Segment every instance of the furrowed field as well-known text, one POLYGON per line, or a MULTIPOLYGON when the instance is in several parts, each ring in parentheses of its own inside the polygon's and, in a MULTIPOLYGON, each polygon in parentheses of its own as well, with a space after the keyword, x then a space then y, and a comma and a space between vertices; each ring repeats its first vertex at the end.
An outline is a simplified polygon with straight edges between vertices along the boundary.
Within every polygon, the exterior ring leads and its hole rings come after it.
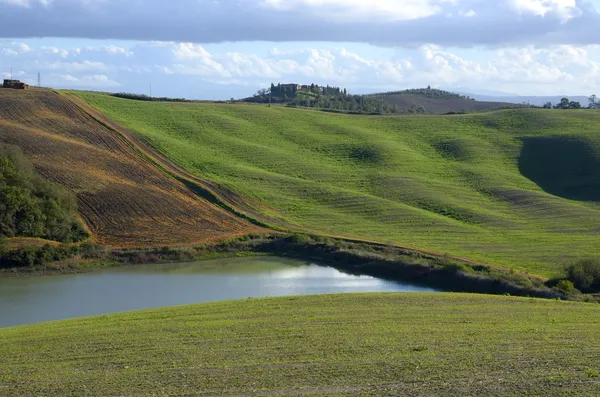
POLYGON ((600 224, 600 112, 520 109, 470 115, 442 116, 352 116, 278 107, 238 104, 152 103, 120 99, 101 94, 76 93, 90 104, 137 133, 159 151, 191 173, 224 186, 257 203, 256 208, 273 218, 308 229, 333 235, 365 239, 465 257, 546 276, 556 276, 564 263, 600 254, 598 235, 600 224))
POLYGON ((312 296, 245 300, 120 314, 4 329, 0 330, 0 395, 21 396, 59 395, 64 396, 91 395, 163 396, 272 394, 283 395, 464 395, 499 396, 554 395, 593 396, 600 390, 600 345, 600 319, 597 315, 598 305, 521 298, 441 294, 383 294, 312 296))
POLYGON ((165 245, 177 245, 216 241, 256 231, 256 227, 242 220, 198 197, 182 184, 155 167, 135 150, 123 137, 86 110, 88 104, 51 91, 34 90, 19 92, 12 90, 0 90, 0 142, 20 147, 39 173, 49 180, 60 184, 76 194, 81 216, 97 242, 120 247, 151 247, 165 245))

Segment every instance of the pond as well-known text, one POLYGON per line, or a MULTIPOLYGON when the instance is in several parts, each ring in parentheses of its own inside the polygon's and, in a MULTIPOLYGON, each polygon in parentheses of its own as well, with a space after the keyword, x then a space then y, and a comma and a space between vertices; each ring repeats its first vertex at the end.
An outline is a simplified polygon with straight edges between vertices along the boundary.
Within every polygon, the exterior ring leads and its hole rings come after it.
POLYGON ((138 265, 114 268, 82 274, 1 279, 0 284, 0 327, 6 327, 62 319, 169 306, 254 297, 361 292, 435 291, 434 290, 413 285, 387 281, 367 276, 356 276, 345 274, 333 268, 320 266, 302 261, 273 257, 244 257, 203 261, 194 263, 138 265))

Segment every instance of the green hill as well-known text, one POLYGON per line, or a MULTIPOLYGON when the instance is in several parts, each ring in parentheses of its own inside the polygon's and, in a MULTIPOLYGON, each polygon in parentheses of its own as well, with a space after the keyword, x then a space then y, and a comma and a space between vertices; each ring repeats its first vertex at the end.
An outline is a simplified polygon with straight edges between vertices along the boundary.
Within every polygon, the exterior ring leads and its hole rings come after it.
POLYGON ((257 209, 271 216, 307 229, 331 234, 431 250, 523 270, 545 276, 556 275, 564 263, 600 254, 597 236, 600 222, 598 151, 600 147, 600 112, 521 109, 469 115, 441 116, 356 116, 250 104, 216 104, 154 103, 121 99, 94 93, 77 93, 85 100, 146 139, 157 149, 189 171, 220 184, 260 204, 257 209))
POLYGON ((460 396, 464 395, 499 396, 553 395, 596 396, 599 387, 598 366, 600 327, 597 305, 533 299, 439 293, 435 294, 383 294, 311 296, 244 300, 119 314, 11 328, 0 329, 0 395, 13 396, 88 396, 295 395, 389 395, 460 396))
POLYGON ((382 100, 399 109, 412 111, 418 113, 444 114, 453 113, 468 113, 497 110, 507 108, 520 108, 522 105, 504 102, 493 102, 477 101, 462 95, 438 89, 425 88, 423 89, 412 89, 400 91, 372 94, 371 96, 382 100))

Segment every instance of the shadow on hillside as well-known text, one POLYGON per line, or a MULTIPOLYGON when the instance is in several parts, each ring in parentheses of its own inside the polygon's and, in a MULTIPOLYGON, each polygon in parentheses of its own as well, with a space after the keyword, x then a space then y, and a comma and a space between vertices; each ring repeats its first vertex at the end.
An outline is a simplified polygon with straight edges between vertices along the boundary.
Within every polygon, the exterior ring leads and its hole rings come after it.
POLYGON ((523 146, 519 160, 519 169, 522 174, 548 193, 568 199, 582 201, 600 201, 600 160, 592 142, 588 138, 566 137, 557 136, 555 137, 532 137, 523 139, 523 146))

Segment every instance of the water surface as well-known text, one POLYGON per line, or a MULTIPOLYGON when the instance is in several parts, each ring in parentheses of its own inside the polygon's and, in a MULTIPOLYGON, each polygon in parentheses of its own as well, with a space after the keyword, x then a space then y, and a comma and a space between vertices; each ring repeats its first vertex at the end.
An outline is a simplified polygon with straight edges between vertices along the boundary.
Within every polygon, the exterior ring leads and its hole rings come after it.
POLYGON ((244 258, 223 259, 181 264, 128 266, 90 273, 71 275, 47 276, 0 280, 0 327, 14 326, 53 320, 186 304, 256 297, 335 293, 366 292, 432 291, 427 288, 387 281, 367 276, 355 276, 342 273, 332 268, 319 266, 302 261, 272 257, 250 257, 244 258))

